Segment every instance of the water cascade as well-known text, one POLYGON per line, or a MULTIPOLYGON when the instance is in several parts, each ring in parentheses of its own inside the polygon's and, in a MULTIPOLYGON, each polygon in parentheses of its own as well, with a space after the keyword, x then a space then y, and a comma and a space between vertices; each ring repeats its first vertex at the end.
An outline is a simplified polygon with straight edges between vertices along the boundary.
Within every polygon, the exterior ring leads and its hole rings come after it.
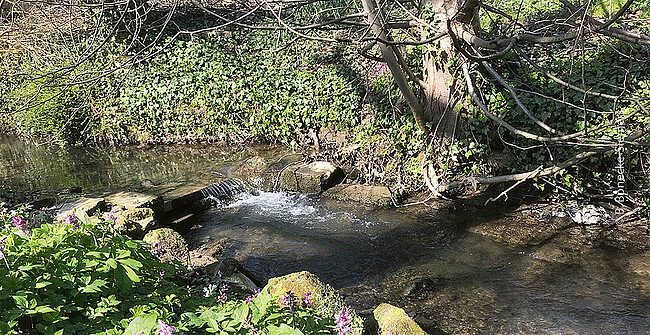
POLYGON ((246 187, 244 186, 242 182, 235 179, 228 179, 224 181, 210 186, 200 190, 204 198, 208 198, 216 202, 220 202, 233 199, 236 196, 243 193, 250 193, 246 187))

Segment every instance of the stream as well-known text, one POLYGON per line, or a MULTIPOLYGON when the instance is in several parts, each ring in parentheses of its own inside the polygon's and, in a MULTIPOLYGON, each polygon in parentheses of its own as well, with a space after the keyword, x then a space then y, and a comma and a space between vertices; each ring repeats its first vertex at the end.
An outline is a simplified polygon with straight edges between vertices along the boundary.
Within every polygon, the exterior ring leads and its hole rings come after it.
MULTIPOLYGON (((510 246, 471 232, 470 228, 488 222, 498 222, 510 214, 505 210, 458 205, 450 202, 432 202, 431 207, 415 206, 393 209, 375 209, 354 203, 345 203, 304 195, 279 192, 261 192, 256 196, 245 194, 222 206, 211 208, 200 216, 198 227, 185 237, 192 246, 223 238, 228 240, 223 256, 236 258, 255 276, 264 279, 306 269, 341 291, 347 302, 363 315, 369 313, 379 303, 388 302, 403 308, 428 332, 434 334, 650 334, 650 278, 628 270, 630 253, 609 248, 594 247, 582 250, 571 262, 556 262, 538 257, 539 246, 510 246)), ((223 178, 223 171, 248 157, 259 156, 273 163, 290 152, 286 148, 269 146, 174 145, 170 146, 115 148, 80 147, 63 149, 55 146, 39 145, 11 138, 0 138, 0 186, 15 190, 44 190, 81 186, 85 192, 105 190, 140 190, 143 180, 149 180, 154 186, 146 190, 168 197, 188 189, 205 186, 223 178)))

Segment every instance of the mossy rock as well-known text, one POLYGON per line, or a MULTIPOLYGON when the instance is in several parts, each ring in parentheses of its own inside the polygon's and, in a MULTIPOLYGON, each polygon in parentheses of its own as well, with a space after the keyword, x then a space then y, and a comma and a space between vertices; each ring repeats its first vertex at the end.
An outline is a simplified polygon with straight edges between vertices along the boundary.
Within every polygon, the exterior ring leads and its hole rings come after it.
POLYGON ((317 161, 309 164, 303 164, 284 169, 280 175, 279 180, 279 186, 281 190, 286 191, 300 192, 308 194, 319 194, 323 191, 331 187, 341 181, 344 177, 344 173, 340 168, 336 167, 330 163, 321 161, 317 161))
MULTIPOLYGON (((345 305, 341 296, 330 286, 324 283, 316 276, 306 271, 302 271, 270 279, 264 289, 274 296, 281 296, 291 291, 297 298, 299 305, 304 306, 304 297, 307 292, 311 292, 312 307, 318 315, 325 317, 332 317, 342 309, 346 308, 352 317, 351 322, 353 330, 353 334, 361 334, 363 327, 363 320, 352 310, 345 305)), ((281 303, 279 298, 278 303, 281 303)))
POLYGON ((340 201, 355 201, 379 207, 389 207, 393 206, 393 203, 390 190, 384 186, 379 186, 348 184, 339 184, 323 192, 323 196, 340 201))
POLYGON ((189 261, 189 250, 186 242, 180 234, 172 229, 168 228, 160 228, 151 231, 146 234, 143 239, 146 242, 150 245, 152 252, 158 259, 164 262, 169 262, 178 261, 187 266, 189 261))
POLYGON ((153 210, 155 219, 161 219, 164 214, 164 203, 162 197, 160 196, 146 194, 133 192, 119 192, 117 193, 113 193, 105 196, 106 202, 124 209, 149 208, 153 210))
POLYGON ((158 227, 158 223, 154 217, 154 211, 150 208, 134 208, 125 210, 119 213, 114 228, 119 231, 133 238, 141 238, 148 232, 158 227))
POLYGON ((366 323, 364 334, 387 334, 389 333, 393 335, 426 335, 426 332, 409 317, 404 310, 386 303, 382 303, 374 310, 373 315, 366 323))

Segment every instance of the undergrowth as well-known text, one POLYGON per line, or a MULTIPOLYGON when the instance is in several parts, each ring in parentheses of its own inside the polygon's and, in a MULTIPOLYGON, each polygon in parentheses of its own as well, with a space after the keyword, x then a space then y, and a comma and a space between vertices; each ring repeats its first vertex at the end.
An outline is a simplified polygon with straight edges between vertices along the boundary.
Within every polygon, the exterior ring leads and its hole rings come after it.
MULTIPOLYGON (((43 211, 31 212, 22 208, 15 212, 0 212, 0 334, 153 334, 202 334, 207 333, 230 334, 327 334, 349 326, 349 320, 334 322, 334 315, 322 316, 309 307, 309 298, 299 305, 295 300, 303 297, 286 297, 278 304, 279 297, 270 295, 266 289, 250 297, 235 296, 223 285, 215 289, 211 285, 188 287, 181 276, 183 269, 180 264, 162 263, 154 258, 145 242, 133 240, 110 229, 113 220, 88 217, 82 210, 67 216, 63 222, 53 222, 52 217, 43 211)), ((338 314, 347 315, 345 309, 338 314)))

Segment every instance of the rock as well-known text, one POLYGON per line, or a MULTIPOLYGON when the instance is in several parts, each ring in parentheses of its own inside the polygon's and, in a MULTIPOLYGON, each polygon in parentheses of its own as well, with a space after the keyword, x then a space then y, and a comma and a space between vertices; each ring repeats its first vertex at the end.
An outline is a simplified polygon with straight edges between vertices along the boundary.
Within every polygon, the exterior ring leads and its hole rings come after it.
POLYGON ((404 310, 386 303, 381 303, 374 311, 372 317, 367 320, 365 327, 364 334, 388 334, 386 333, 404 335, 426 335, 426 334, 419 325, 408 316, 404 310))
POLYGON ((330 163, 322 161, 319 161, 308 164, 302 164, 286 168, 281 173, 279 179, 279 186, 281 190, 286 191, 300 192, 308 194, 319 194, 339 182, 344 178, 344 173, 340 168, 336 167, 330 163))
POLYGON ((114 226, 115 229, 133 238, 141 238, 150 231, 158 227, 158 224, 154 216, 154 211, 150 208, 134 208, 125 210, 119 213, 114 226))
POLYGON ((66 189, 65 190, 66 193, 71 194, 77 194, 82 193, 82 188, 78 186, 73 186, 66 189))
POLYGON ((629 261, 629 270, 633 273, 642 276, 650 278, 650 251, 643 254, 636 255, 629 258, 628 263, 629 261))
POLYGON ((97 211, 104 211, 106 208, 106 202, 104 198, 88 198, 82 197, 68 203, 65 203, 57 213, 55 221, 63 221, 66 216, 73 213, 74 209, 79 209, 85 211, 89 216, 94 214, 97 211))
POLYGON ((298 298, 300 305, 304 306, 304 297, 307 292, 311 292, 312 308, 314 308, 318 314, 324 317, 332 317, 342 309, 346 308, 352 317, 351 324, 355 334, 360 334, 362 329, 363 321, 355 312, 345 306, 342 298, 332 287, 320 281, 318 277, 306 271, 302 271, 270 279, 264 289, 268 291, 271 295, 281 296, 290 291, 298 298))
POLYGON ((159 219, 162 218, 164 205, 162 197, 133 192, 119 192, 105 196, 106 202, 124 209, 149 208, 153 210, 155 219, 159 219))
POLYGON ((209 242, 203 245, 199 248, 199 252, 214 258, 219 258, 225 249, 230 246, 234 242, 229 238, 225 237, 217 240, 209 242))
POLYGON ((150 245, 152 252, 158 259, 164 262, 178 261, 187 266, 189 265, 189 249, 183 237, 175 231, 169 228, 160 228, 151 231, 146 234, 143 239, 146 242, 150 245))
POLYGON ((339 184, 323 192, 322 195, 335 200, 342 201, 354 201, 376 206, 381 207, 388 207, 393 206, 390 190, 384 186, 359 185, 347 184, 339 184))
POLYGON ((230 291, 240 295, 251 295, 260 287, 259 282, 255 281, 248 271, 236 260, 232 258, 226 258, 204 267, 203 272, 211 276, 214 281, 220 283, 222 282, 227 284, 230 291))
POLYGON ((559 234, 566 228, 572 224, 568 218, 553 217, 547 220, 540 217, 535 211, 528 210, 524 207, 519 209, 520 215, 512 216, 505 216, 497 220, 487 221, 481 223, 469 229, 470 232, 490 238, 500 243, 504 243, 514 247, 531 246, 540 245, 559 234))

